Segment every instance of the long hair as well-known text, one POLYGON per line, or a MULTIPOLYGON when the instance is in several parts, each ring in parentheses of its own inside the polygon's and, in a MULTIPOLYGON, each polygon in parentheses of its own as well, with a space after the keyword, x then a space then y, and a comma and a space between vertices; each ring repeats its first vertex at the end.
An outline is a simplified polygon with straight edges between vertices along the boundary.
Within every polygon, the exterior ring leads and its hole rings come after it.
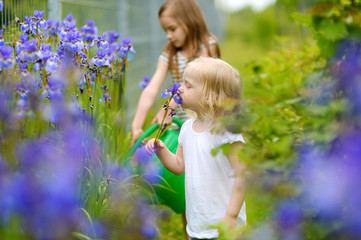
MULTIPOLYGON (((186 35, 185 45, 189 46, 188 51, 188 62, 199 56, 202 43, 206 48, 208 52, 208 56, 213 57, 220 57, 220 51, 217 39, 208 29, 205 19, 201 10, 198 4, 195 0, 166 0, 160 8, 158 13, 158 17, 160 17, 166 12, 169 16, 174 18, 184 30, 187 36, 186 35), (216 53, 214 54, 210 51, 210 47, 208 42, 210 37, 216 40, 216 53)), ((168 63, 169 70, 175 70, 179 76, 178 67, 177 50, 171 43, 167 43, 164 48, 164 51, 168 52, 169 65, 168 63)))
POLYGON ((201 57, 188 63, 185 69, 184 78, 190 78, 201 82, 202 90, 199 101, 201 107, 198 115, 194 116, 194 113, 190 113, 193 117, 214 120, 218 117, 222 116, 227 113, 227 106, 224 106, 224 103, 233 103, 234 105, 231 111, 239 110, 242 96, 242 82, 239 73, 230 65, 221 59, 201 57))

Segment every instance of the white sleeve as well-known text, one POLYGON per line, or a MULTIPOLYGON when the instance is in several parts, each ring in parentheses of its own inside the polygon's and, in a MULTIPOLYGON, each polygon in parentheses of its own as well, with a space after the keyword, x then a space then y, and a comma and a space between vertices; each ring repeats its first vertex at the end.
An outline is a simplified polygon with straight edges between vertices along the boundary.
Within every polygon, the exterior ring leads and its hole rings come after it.
POLYGON ((169 58, 168 53, 164 52, 161 52, 163 53, 159 56, 158 61, 160 61, 166 64, 167 66, 168 64, 168 60, 169 58))
POLYGON ((219 145, 222 145, 228 143, 240 142, 245 143, 245 141, 242 134, 238 133, 239 134, 236 134, 226 131, 222 136, 220 140, 219 145))

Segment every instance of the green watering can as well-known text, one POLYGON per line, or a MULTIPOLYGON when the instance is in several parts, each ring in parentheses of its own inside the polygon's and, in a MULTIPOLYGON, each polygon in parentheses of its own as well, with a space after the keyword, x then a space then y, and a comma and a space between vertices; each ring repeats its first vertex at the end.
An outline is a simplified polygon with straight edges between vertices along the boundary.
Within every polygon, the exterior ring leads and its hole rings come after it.
MULTIPOLYGON (((183 213, 185 210, 185 201, 184 178, 184 173, 181 175, 176 175, 172 173, 163 166, 157 156, 154 153, 151 158, 151 159, 159 169, 159 173, 161 177, 161 181, 153 186, 158 198, 159 202, 160 203, 170 207, 174 212, 179 213, 183 213)), ((176 152, 178 145, 178 138, 179 134, 176 130, 172 129, 167 129, 161 136, 160 138, 171 152, 174 153, 176 152)), ((143 133, 130 149, 127 154, 126 159, 130 160, 131 157, 139 146, 140 146, 143 140, 148 137, 155 132, 158 128, 158 124, 154 122, 154 124, 144 131, 143 133)), ((173 123, 177 124, 180 128, 184 122, 178 118, 173 117, 173 123)))

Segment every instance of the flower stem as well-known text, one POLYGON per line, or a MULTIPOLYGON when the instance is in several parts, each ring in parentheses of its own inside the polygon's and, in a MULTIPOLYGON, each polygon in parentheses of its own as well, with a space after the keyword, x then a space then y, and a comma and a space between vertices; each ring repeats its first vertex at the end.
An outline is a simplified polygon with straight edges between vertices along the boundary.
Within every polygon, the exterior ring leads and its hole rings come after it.
POLYGON ((165 110, 161 124, 158 129, 158 131, 155 139, 155 143, 157 142, 163 132, 164 132, 165 128, 163 125, 164 123, 164 121, 168 113, 169 105, 170 102, 173 96, 171 96, 170 99, 167 100, 164 107, 165 109, 165 110))

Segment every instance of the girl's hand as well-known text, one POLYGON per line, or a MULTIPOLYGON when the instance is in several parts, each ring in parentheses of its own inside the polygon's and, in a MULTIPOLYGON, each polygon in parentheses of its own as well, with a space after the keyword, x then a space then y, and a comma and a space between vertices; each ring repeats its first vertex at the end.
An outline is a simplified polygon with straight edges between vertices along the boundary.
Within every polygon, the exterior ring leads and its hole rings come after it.
POLYGON ((165 148, 166 147, 164 143, 160 140, 158 139, 157 143, 156 141, 155 143, 155 138, 154 138, 150 140, 149 140, 145 146, 146 151, 151 154, 154 152, 156 153, 160 150, 165 148))
MULTIPOLYGON (((159 127, 162 123, 162 122, 164 115, 165 111, 164 108, 161 108, 159 112, 158 112, 154 118, 151 123, 153 124, 153 123, 157 122, 159 127)), ((164 120, 163 124, 170 124, 172 121, 172 117, 168 115, 170 111, 168 111, 168 113, 164 120)))
POLYGON ((143 130, 140 128, 138 129, 132 129, 132 136, 130 144, 129 148, 130 147, 132 147, 136 140, 143 134, 143 130))

